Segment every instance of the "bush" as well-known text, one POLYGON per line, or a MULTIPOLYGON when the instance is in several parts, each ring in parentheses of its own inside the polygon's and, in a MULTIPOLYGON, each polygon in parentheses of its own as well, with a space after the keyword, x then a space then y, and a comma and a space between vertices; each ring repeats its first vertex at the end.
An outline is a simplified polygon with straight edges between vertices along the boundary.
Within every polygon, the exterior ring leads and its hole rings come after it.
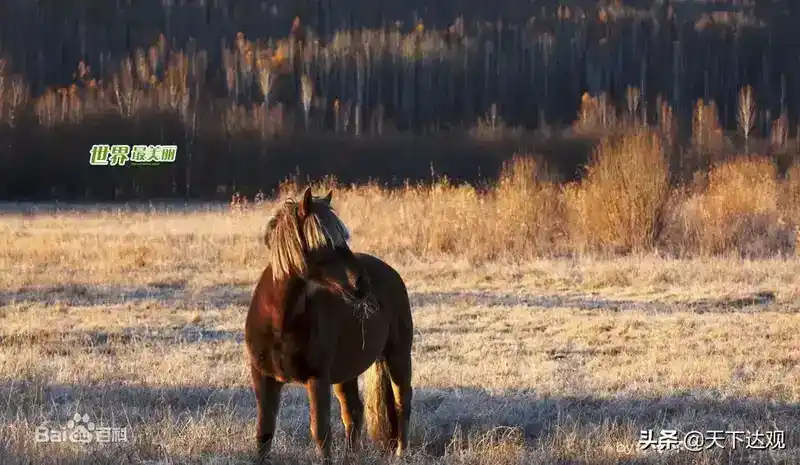
POLYGON ((563 194, 558 183, 543 165, 534 158, 516 156, 504 166, 496 189, 493 196, 494 208, 494 217, 489 224, 487 240, 493 241, 498 252, 511 249, 520 258, 550 253, 556 253, 564 247, 566 210, 563 194))
POLYGON ((573 242, 579 249, 612 252, 625 252, 642 251, 654 245, 659 229, 661 218, 669 193, 669 163, 659 136, 646 128, 637 128, 626 134, 610 136, 604 139, 596 150, 588 167, 585 178, 580 183, 568 186, 566 194, 569 207, 569 228, 573 242))
POLYGON ((746 156, 713 166, 706 180, 699 178, 694 184, 691 191, 678 196, 671 204, 669 232, 665 241, 671 249, 683 255, 692 254, 721 254, 733 252, 750 257, 790 252, 794 248, 793 228, 779 209, 779 186, 776 167, 772 161, 762 157, 746 156))

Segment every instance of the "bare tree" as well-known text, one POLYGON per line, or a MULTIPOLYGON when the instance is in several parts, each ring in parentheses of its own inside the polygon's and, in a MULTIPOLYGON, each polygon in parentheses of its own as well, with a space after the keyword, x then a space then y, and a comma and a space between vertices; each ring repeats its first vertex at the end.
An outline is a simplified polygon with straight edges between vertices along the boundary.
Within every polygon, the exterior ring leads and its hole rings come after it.
POLYGON ((748 152, 749 150, 749 146, 750 134, 755 123, 755 115, 756 113, 755 102, 751 86, 747 85, 740 90, 739 96, 737 118, 739 129, 745 140, 745 147, 748 152))

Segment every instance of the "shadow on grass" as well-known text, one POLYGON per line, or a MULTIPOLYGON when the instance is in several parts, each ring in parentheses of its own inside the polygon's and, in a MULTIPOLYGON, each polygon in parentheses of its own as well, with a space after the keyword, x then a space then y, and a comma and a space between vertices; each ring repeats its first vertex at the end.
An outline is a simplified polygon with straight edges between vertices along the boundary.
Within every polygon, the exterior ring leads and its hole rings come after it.
POLYGON ((568 294, 538 295, 518 292, 510 293, 478 290, 474 291, 427 292, 412 294, 413 306, 438 305, 467 305, 485 307, 510 307, 540 309, 552 309, 567 308, 585 310, 628 311, 644 311, 650 313, 666 313, 680 311, 686 311, 698 313, 713 312, 729 312, 733 311, 754 312, 772 308, 775 301, 775 294, 771 292, 764 292, 740 298, 723 297, 714 299, 701 299, 670 302, 618 299, 611 299, 584 293, 568 294))
MULTIPOLYGON (((779 310, 775 302, 775 293, 767 291, 739 298, 725 297, 669 302, 617 299, 611 299, 585 293, 541 295, 522 292, 506 293, 508 292, 476 290, 472 291, 426 292, 409 292, 412 308, 434 305, 452 306, 465 304, 484 307, 518 307, 536 309, 551 309, 568 308, 584 310, 643 311, 650 313, 665 313, 679 311, 686 311, 698 313, 715 312, 779 310)), ((210 286, 197 290, 188 289, 185 281, 154 282, 145 286, 103 285, 90 286, 73 284, 54 286, 28 287, 11 290, 0 291, 0 306, 16 303, 25 303, 44 306, 63 304, 75 306, 104 306, 134 304, 144 302, 153 302, 174 308, 190 308, 194 309, 221 308, 233 305, 248 307, 255 283, 238 283, 210 286)), ((796 311, 797 309, 784 307, 783 311, 796 311)))
POLYGON ((116 353, 117 348, 129 346, 133 344, 157 345, 161 347, 174 345, 210 343, 230 341, 241 343, 245 340, 243 331, 208 329, 192 325, 183 326, 150 328, 144 327, 126 327, 116 331, 89 330, 47 331, 24 332, 0 335, 0 345, 6 348, 35 346, 41 348, 45 354, 64 356, 80 353, 89 353, 111 355, 116 353))
MULTIPOLYGON (((437 459, 449 460, 459 446, 476 448, 476 441, 503 426, 516 432, 522 448, 531 454, 553 453, 550 463, 586 463, 580 455, 616 440, 635 448, 641 430, 678 430, 681 438, 687 431, 783 431, 785 447, 781 451, 765 441, 763 451, 750 446, 754 440, 744 436, 736 449, 728 441, 723 448, 710 451, 712 460, 704 463, 733 463, 791 463, 787 457, 800 457, 800 405, 753 398, 730 399, 713 392, 679 393, 659 398, 615 397, 544 397, 531 390, 508 390, 497 393, 473 387, 415 388, 412 418, 412 445, 425 464, 437 459)), ((46 457, 48 463, 207 463, 215 456, 216 463, 244 463, 251 457, 256 413, 253 392, 247 387, 219 388, 200 386, 155 386, 115 383, 96 385, 64 385, 35 380, 5 380, 0 386, 2 421, 9 428, 0 443, 0 455, 5 463, 31 463, 31 457, 46 457), (59 458, 59 449, 47 451, 54 444, 39 444, 20 434, 46 422, 52 428, 63 428, 75 412, 88 415, 99 425, 128 428, 128 443, 114 444, 106 449, 78 446, 79 459, 59 458), (164 449, 163 443, 203 430, 208 443, 193 450, 176 452, 177 448, 164 449)), ((305 463, 291 456, 310 453, 308 410, 304 389, 292 385, 283 392, 276 452, 284 457, 280 463, 305 463)), ((342 431, 338 418, 338 403, 333 399, 331 415, 336 444, 340 448, 342 431)), ((665 456, 657 453, 652 460, 640 457, 636 461, 615 463, 695 463, 688 461, 663 461, 665 456)))
POLYGON ((224 212, 229 210, 230 206, 229 202, 209 202, 170 200, 164 201, 135 201, 122 203, 84 202, 60 202, 56 201, 44 202, 22 202, 0 201, 0 215, 31 217, 39 215, 70 214, 80 215, 85 214, 110 213, 139 213, 158 214, 224 212))
POLYGON ((64 304, 75 306, 106 306, 135 304, 145 302, 153 302, 175 308, 185 308, 190 307, 194 309, 215 308, 222 308, 234 305, 243 306, 249 305, 254 284, 237 283, 208 286, 198 290, 189 289, 187 281, 174 281, 154 282, 143 286, 111 285, 92 285, 68 284, 53 286, 36 286, 0 291, 0 306, 16 303, 24 303, 45 306, 64 304))

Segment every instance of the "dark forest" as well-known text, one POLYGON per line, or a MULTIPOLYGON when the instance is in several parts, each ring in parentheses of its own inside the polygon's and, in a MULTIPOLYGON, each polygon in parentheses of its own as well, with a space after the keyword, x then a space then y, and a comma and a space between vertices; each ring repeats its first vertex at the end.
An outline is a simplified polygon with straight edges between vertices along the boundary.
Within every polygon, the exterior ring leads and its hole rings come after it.
POLYGON ((680 152, 690 146, 699 108, 712 102, 721 130, 742 135, 740 96, 744 87, 752 89, 755 109, 743 139, 773 141, 753 146, 794 158, 800 113, 800 14, 796 1, 739 3, 646 1, 630 2, 474 2, 349 0, 343 5, 327 0, 297 2, 244 0, 12 1, 0 3, 0 198, 22 200, 226 199, 235 191, 250 196, 271 191, 286 178, 316 179, 329 174, 346 183, 423 181, 436 174, 467 181, 492 180, 504 162, 516 154, 535 154, 566 179, 578 176, 600 134, 618 123, 602 120, 599 131, 575 131, 588 102, 607 102, 615 122, 633 116, 647 124, 657 124, 666 105, 676 120, 680 152), (176 162, 154 166, 89 166, 89 152, 94 144, 177 144, 176 162))

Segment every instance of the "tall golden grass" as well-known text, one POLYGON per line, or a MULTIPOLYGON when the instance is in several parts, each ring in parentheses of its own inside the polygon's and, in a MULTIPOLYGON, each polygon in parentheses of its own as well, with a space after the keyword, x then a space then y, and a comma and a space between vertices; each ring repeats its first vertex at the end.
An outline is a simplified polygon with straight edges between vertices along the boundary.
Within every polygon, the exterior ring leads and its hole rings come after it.
POLYGON ((629 134, 607 137, 596 150, 583 181, 567 190, 567 195, 570 215, 569 228, 572 234, 573 243, 584 249, 626 252, 640 252, 652 246, 657 238, 659 225, 669 191, 669 164, 658 133, 640 127, 629 134))
MULTIPOLYGON (((655 252, 675 256, 743 255, 753 257, 795 254, 800 211, 800 164, 791 168, 786 178, 781 178, 771 158, 741 155, 715 165, 707 172, 700 172, 689 186, 671 184, 667 158, 658 133, 642 127, 638 131, 607 136, 598 147, 584 177, 579 182, 561 183, 533 156, 517 156, 505 166, 498 182, 486 189, 442 178, 430 185, 407 185, 403 190, 390 190, 376 184, 358 187, 337 187, 333 180, 318 189, 337 188, 338 205, 356 236, 369 238, 369 249, 403 259, 462 259, 477 263, 491 261, 519 262, 538 257, 597 254, 638 254, 655 252)), ((281 188, 282 195, 295 194, 300 188, 290 182, 281 188)))

